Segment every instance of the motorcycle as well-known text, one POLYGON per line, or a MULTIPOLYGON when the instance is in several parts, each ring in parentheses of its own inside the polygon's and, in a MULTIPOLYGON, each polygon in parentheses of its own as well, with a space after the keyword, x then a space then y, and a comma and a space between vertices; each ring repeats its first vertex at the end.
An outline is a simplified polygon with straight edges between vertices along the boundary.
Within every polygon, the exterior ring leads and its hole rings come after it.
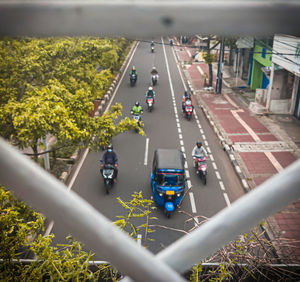
POLYGON ((190 120, 192 116, 193 110, 192 102, 189 100, 188 99, 185 103, 184 107, 184 111, 185 117, 189 120, 190 120))
POLYGON ((114 183, 115 168, 114 165, 110 164, 104 164, 102 170, 102 174, 104 181, 105 188, 106 190, 106 194, 109 194, 109 192, 111 189, 114 183))
POLYGON ((154 53, 154 46, 151 46, 151 53, 154 53))
POLYGON ((170 41, 170 46, 173 46, 173 39, 170 39, 169 43, 170 41))
POLYGON ((207 172, 207 161, 206 163, 207 157, 203 157, 201 158, 197 158, 195 159, 196 163, 196 172, 200 177, 204 185, 206 185, 207 179, 206 180, 207 172))
POLYGON ((135 74, 131 74, 130 77, 130 85, 133 86, 136 84, 137 79, 137 75, 135 74))
POLYGON ((152 97, 147 97, 146 100, 147 105, 149 113, 150 112, 151 112, 153 108, 154 100, 154 98, 152 97))
POLYGON ((152 86, 155 86, 157 84, 158 80, 158 74, 154 74, 151 76, 152 86))
MULTIPOLYGON (((139 114, 133 114, 133 118, 136 122, 139 128, 140 127, 142 126, 141 123, 141 115, 139 114)), ((137 128, 135 128, 135 132, 138 133, 139 131, 139 129, 137 128)))

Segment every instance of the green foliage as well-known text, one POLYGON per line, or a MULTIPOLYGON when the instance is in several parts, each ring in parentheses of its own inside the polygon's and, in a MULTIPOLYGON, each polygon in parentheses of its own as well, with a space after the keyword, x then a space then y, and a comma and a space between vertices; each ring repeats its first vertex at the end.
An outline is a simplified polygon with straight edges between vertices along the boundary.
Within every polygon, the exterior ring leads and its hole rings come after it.
POLYGON ((205 61, 206 64, 212 64, 214 60, 214 55, 209 52, 202 51, 202 56, 205 61))
POLYGON ((24 203, 16 200, 10 192, 5 190, 4 187, 0 186, 0 211, 1 209, 0 218, 0 258, 3 259, 0 270, 0 280, 3 281, 14 280, 15 275, 21 270, 21 266, 16 266, 12 261, 13 259, 17 259, 29 245, 30 241, 34 234, 43 228, 44 220, 42 216, 34 211, 24 203))
POLYGON ((72 280, 77 281, 85 281, 89 279, 91 281, 98 281, 100 270, 93 272, 89 269, 89 261, 93 261, 93 254, 82 251, 82 246, 79 242, 74 240, 71 236, 67 237, 68 244, 59 244, 55 247, 51 246, 54 235, 52 234, 47 236, 43 236, 39 235, 37 239, 31 244, 31 249, 34 253, 37 259, 37 260, 25 267, 21 274, 22 280, 31 280, 40 281, 44 279, 52 281, 68 281, 72 280))
POLYGON ((75 38, 57 38, 35 39, 24 38, 20 39, 0 39, 0 135, 22 148, 31 147, 36 154, 41 140, 49 133, 60 142, 64 142, 76 144, 91 145, 93 137, 97 132, 97 136, 105 135, 99 139, 105 145, 108 139, 130 128, 132 123, 127 119, 121 120, 119 124, 112 124, 116 119, 116 115, 120 116, 120 109, 111 111, 103 118, 93 118, 88 115, 93 108, 93 99, 102 98, 113 80, 113 73, 118 70, 126 54, 130 41, 123 39, 75 38))
POLYGON ((151 212, 156 208, 152 206, 153 202, 152 200, 144 199, 141 191, 139 192, 135 192, 131 195, 132 199, 127 202, 118 197, 117 199, 119 203, 123 206, 123 208, 127 210, 127 214, 124 216, 116 216, 120 219, 116 221, 115 220, 115 224, 123 230, 128 233, 129 236, 137 239, 137 235, 143 231, 145 235, 144 236, 144 247, 147 243, 147 240, 152 242, 152 239, 148 237, 148 234, 154 232, 149 226, 149 220, 155 219, 154 217, 150 217, 151 212), (146 221, 145 222, 136 226, 131 220, 141 218, 146 221))

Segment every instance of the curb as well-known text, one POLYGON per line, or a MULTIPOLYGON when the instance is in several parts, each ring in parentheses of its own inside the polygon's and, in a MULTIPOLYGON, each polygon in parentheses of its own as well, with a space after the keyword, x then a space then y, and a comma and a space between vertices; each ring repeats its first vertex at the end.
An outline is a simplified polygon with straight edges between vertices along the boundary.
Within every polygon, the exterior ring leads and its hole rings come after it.
MULTIPOLYGON (((134 41, 129 52, 128 53, 114 80, 112 82, 105 95, 104 95, 98 108, 95 112, 94 116, 100 116, 104 113, 105 109, 113 94, 117 85, 120 80, 121 76, 125 69, 127 64, 138 41, 134 41)), ((72 172, 74 165, 78 159, 80 159, 84 152, 85 151, 80 149, 75 152, 74 153, 70 158, 74 160, 74 164, 69 166, 67 170, 63 172, 59 178, 59 180, 63 182, 63 183, 67 183, 69 177, 72 172)))

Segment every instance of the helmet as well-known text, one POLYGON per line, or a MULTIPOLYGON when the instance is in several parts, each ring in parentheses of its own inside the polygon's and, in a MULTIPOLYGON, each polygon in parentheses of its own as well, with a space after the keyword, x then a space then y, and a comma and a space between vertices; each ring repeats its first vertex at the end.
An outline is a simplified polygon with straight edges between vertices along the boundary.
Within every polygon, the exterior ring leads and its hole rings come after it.
POLYGON ((139 102, 137 101, 136 100, 135 106, 139 106, 139 102))
POLYGON ((156 67, 154 66, 153 65, 152 70, 156 70, 156 67))
POLYGON ((150 86, 148 89, 150 91, 154 90, 152 89, 154 88, 150 86))
POLYGON ((196 143, 197 147, 201 147, 202 146, 202 142, 199 141, 196 143))
POLYGON ((132 70, 136 70, 136 67, 134 66, 133 65, 132 70))
POLYGON ((111 144, 107 146, 107 150, 108 152, 112 152, 113 148, 113 146, 111 144))

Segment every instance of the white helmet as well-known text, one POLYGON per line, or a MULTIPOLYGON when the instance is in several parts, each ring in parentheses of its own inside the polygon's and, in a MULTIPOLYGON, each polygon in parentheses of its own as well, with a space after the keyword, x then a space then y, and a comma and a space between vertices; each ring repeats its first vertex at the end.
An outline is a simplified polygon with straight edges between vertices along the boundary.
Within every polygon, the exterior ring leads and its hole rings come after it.
POLYGON ((150 86, 148 89, 150 91, 154 90, 152 89, 154 88, 150 86))

